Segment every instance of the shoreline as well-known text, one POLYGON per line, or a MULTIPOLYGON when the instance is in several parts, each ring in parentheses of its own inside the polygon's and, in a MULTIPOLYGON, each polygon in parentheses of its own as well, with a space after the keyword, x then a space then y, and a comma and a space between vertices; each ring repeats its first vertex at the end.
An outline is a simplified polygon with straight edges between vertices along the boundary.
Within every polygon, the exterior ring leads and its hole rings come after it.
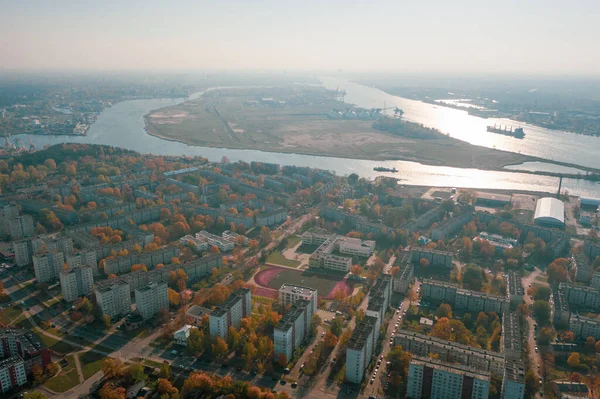
MULTIPOLYGON (((486 167, 485 165, 469 167, 458 164, 439 162, 432 162, 428 160, 415 157, 375 158, 366 158, 358 156, 345 156, 342 154, 337 154, 321 152, 299 151, 291 148, 288 152, 284 149, 272 150, 261 148, 236 148, 216 146, 208 144, 197 144, 188 142, 184 140, 166 136, 161 133, 148 122, 148 117, 154 110, 143 116, 145 126, 144 129, 147 134, 163 140, 185 144, 191 146, 237 150, 249 150, 266 152, 270 153, 293 154, 345 159, 357 159, 376 162, 397 161, 415 162, 424 165, 465 169, 472 169, 501 172, 520 173, 549 176, 557 176, 564 175, 570 178, 578 178, 575 175, 566 173, 505 169, 506 166, 517 165, 521 165, 526 162, 540 162, 579 169, 583 172, 600 173, 600 169, 597 169, 574 164, 557 161, 501 150, 493 149, 481 146, 476 146, 466 142, 456 139, 451 139, 458 142, 485 150, 510 154, 524 158, 521 162, 506 162, 498 164, 499 167, 486 167)), ((582 174, 581 180, 586 175, 582 174)))

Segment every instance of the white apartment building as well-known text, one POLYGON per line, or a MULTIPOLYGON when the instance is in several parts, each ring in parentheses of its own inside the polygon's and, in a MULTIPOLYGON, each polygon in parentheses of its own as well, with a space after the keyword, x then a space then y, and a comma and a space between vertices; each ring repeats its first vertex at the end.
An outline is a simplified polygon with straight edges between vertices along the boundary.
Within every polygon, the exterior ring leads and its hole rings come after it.
POLYGON ((55 239, 45 238, 40 239, 42 245, 45 245, 47 251, 54 250, 58 250, 66 254, 70 254, 74 252, 73 245, 73 241, 71 237, 65 236, 61 236, 55 239))
POLYGON ((200 239, 195 237, 191 235, 186 235, 180 239, 179 242, 184 245, 188 245, 192 247, 195 251, 200 252, 201 252, 205 251, 209 249, 209 245, 207 240, 204 238, 200 239))
POLYGON ((235 247, 235 243, 227 240, 223 238, 203 230, 197 233, 196 233, 195 237, 200 240, 206 240, 210 246, 214 245, 222 252, 232 251, 235 247))
POLYGON ((311 316, 315 314, 317 310, 318 301, 318 297, 317 290, 315 289, 297 285, 283 284, 279 290, 279 302, 284 306, 291 305, 300 300, 305 300, 310 302, 312 311, 311 316))
POLYGON ((100 307, 103 313, 107 315, 112 319, 118 316, 129 314, 131 311, 131 301, 130 286, 126 281, 119 279, 109 279, 96 286, 95 293, 96 301, 100 307))
POLYGON ((219 336, 224 339, 227 339, 229 326, 234 326, 236 329, 240 327, 241 319, 251 314, 252 309, 251 296, 251 291, 246 288, 241 288, 231 294, 224 303, 215 307, 209 317, 209 328, 211 337, 219 336))
POLYGON ((86 296, 92 294, 93 284, 93 272, 91 267, 83 265, 85 266, 80 266, 70 269, 60 271, 60 282, 63 299, 68 302, 72 302, 81 296, 86 296))
POLYGON ((16 265, 20 267, 30 265, 32 261, 32 255, 33 253, 31 244, 31 240, 25 239, 23 240, 13 241, 12 244, 13 251, 15 255, 15 261, 16 265))
POLYGON ((137 310, 144 320, 154 317, 161 309, 168 309, 169 304, 168 299, 168 291, 167 282, 153 282, 143 287, 137 288, 135 290, 135 298, 137 310))
POLYGON ((69 268, 72 268, 84 265, 85 266, 90 266, 94 275, 99 275, 96 251, 92 249, 86 249, 80 251, 76 253, 69 253, 66 257, 66 261, 69 268))
POLYGON ((375 246, 376 242, 371 240, 362 240, 358 238, 344 237, 339 244, 339 251, 344 254, 355 256, 368 257, 373 253, 375 246))
POLYGON ((502 393, 502 399, 523 399, 525 392, 525 370, 522 361, 516 360, 506 360, 503 376, 502 393))
POLYGON ((15 356, 0 360, 0 389, 2 393, 4 393, 26 384, 27 380, 24 361, 18 356, 15 356))
POLYGON ((293 353, 300 345, 308 335, 310 326, 312 307, 311 301, 306 300, 298 300, 292 305, 290 309, 280 320, 274 330, 274 353, 276 357, 283 353, 288 361, 293 358, 293 353))
POLYGON ((433 359, 414 356, 409 365, 407 385, 407 398, 412 399, 428 398, 435 399, 487 399, 489 394, 490 380, 490 373, 472 368, 456 364, 444 362, 433 359))
POLYGON ((357 325, 348 343, 346 354, 346 372, 345 376, 347 381, 360 384, 364 376, 365 370, 373 354, 376 341, 375 334, 378 321, 375 317, 365 316, 363 320, 357 325))
POLYGON ((14 240, 19 239, 33 235, 34 231, 33 217, 30 215, 21 215, 9 220, 8 223, 10 237, 14 240))
POLYGON ((187 341, 190 335, 192 329, 196 329, 196 327, 194 326, 188 325, 186 324, 174 333, 173 338, 175 343, 182 346, 187 346, 187 341))
POLYGON ((600 339, 600 320, 595 318, 587 317, 576 314, 571 314, 569 321, 569 329, 574 333, 576 337, 584 339, 591 336, 596 340, 600 339))
POLYGON ((56 280, 59 276, 60 271, 63 270, 64 262, 64 256, 62 252, 54 250, 53 251, 33 256, 34 273, 38 282, 43 283, 50 281, 56 280))

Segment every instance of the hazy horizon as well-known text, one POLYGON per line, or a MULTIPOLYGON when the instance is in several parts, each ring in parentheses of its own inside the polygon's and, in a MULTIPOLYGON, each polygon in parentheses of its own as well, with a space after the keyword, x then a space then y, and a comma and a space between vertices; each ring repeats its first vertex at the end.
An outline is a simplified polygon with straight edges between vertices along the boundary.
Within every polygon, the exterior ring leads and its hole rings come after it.
POLYGON ((37 70, 120 71, 171 71, 175 72, 264 70, 277 71, 326 71, 437 74, 509 74, 588 76, 600 76, 600 54, 596 50, 600 35, 596 25, 600 17, 600 2, 585 0, 569 2, 550 0, 542 3, 531 1, 500 1, 483 2, 470 0, 451 2, 436 0, 418 4, 385 0, 376 3, 331 1, 322 3, 311 0, 300 3, 269 1, 179 2, 175 5, 154 1, 105 2, 75 1, 46 2, 38 0, 15 2, 2 0, 0 19, 0 51, 3 55, 0 70, 9 71, 37 70))

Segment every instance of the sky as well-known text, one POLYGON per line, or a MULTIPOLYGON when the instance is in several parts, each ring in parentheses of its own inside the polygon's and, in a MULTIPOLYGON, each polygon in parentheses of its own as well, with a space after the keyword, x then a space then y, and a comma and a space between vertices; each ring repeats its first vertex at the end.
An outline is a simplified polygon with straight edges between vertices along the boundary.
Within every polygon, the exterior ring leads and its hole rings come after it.
POLYGON ((357 71, 457 73, 531 73, 577 76, 598 76, 600 72, 600 0, 383 0, 377 1, 297 0, 216 0, 212 1, 98 0, 0 0, 0 69, 13 70, 198 70, 266 70, 357 71))

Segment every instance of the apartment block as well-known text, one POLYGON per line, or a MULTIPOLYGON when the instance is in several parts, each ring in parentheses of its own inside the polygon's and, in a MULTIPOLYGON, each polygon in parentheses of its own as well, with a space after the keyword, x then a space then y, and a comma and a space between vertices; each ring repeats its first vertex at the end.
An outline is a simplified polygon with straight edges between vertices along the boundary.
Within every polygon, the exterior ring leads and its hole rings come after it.
POLYGON ((502 334, 503 352, 506 360, 518 360, 522 358, 523 354, 521 329, 517 313, 508 311, 504 313, 502 320, 502 334))
POLYGON ((552 299, 551 303, 553 307, 553 323, 563 327, 569 325, 570 313, 569 305, 567 297, 566 288, 564 284, 560 284, 558 287, 554 287, 552 291, 552 299))
POLYGON ((30 215, 22 215, 8 220, 9 233, 12 240, 17 240, 26 237, 32 236, 34 233, 34 228, 33 217, 30 215))
POLYGON ((378 333, 377 328, 378 321, 375 317, 365 316, 363 320, 357 324, 349 341, 346 351, 346 380, 353 383, 360 384, 364 376, 365 370, 373 354, 377 340, 376 334, 378 333))
POLYGON ((594 309, 600 308, 600 289, 598 289, 591 287, 575 285, 567 283, 561 283, 565 290, 567 300, 570 306, 575 308, 594 309))
POLYGON ((39 283, 44 283, 58 279, 60 271, 64 269, 64 256, 62 252, 55 250, 45 253, 33 256, 34 273, 36 278, 39 283))
POLYGON ((494 312, 500 314, 507 310, 509 306, 509 301, 504 297, 458 288, 456 284, 449 283, 433 280, 426 280, 421 285, 421 294, 423 299, 427 299, 438 302, 446 302, 458 309, 464 309, 473 312, 477 312, 481 311, 488 312, 494 312))
POLYGON ((379 331, 379 327, 383 322, 385 318, 385 314, 389 307, 392 291, 392 275, 381 273, 377 279, 374 285, 369 292, 368 297, 368 304, 366 314, 377 319, 377 332, 379 331))
POLYGON ((421 259, 426 259, 431 266, 442 266, 448 268, 452 268, 452 261, 453 257, 452 252, 443 251, 435 250, 419 247, 415 248, 411 248, 411 260, 414 265, 418 266, 421 259))
POLYGON ((74 252, 73 243, 73 238, 66 236, 60 236, 56 238, 45 237, 41 239, 43 247, 45 246, 46 251, 57 250, 61 251, 64 254, 70 254, 74 252))
POLYGON ((133 265, 138 264, 143 264, 149 269, 159 264, 170 264, 173 257, 179 256, 180 251, 178 247, 168 246, 164 248, 149 252, 134 253, 124 256, 106 259, 104 262, 104 273, 108 275, 113 274, 121 274, 130 272, 133 265))
POLYGON ((600 289, 600 271, 594 271, 592 275, 592 279, 590 283, 590 286, 593 288, 600 289))
POLYGON ((97 276, 99 275, 97 258, 96 251, 92 249, 84 249, 74 253, 67 253, 66 258, 66 262, 69 268, 73 268, 81 266, 88 266, 91 268, 94 275, 97 276))
POLYGON ((410 263, 401 263, 400 270, 397 275, 394 276, 393 281, 393 291, 401 293, 406 294, 414 276, 414 266, 410 263))
POLYGON ((27 380, 24 361, 18 356, 14 356, 12 357, 0 360, 0 388, 2 393, 5 393, 26 384, 27 380))
POLYGON ((489 394, 490 382, 491 377, 489 372, 483 371, 458 364, 449 363, 434 359, 423 357, 414 356, 410 362, 408 371, 407 390, 407 398, 414 399, 487 399, 489 394))
POLYGON ((313 313, 311 301, 300 299, 293 303, 289 311, 284 314, 274 329, 274 351, 275 357, 283 353, 288 361, 292 358, 294 352, 309 335, 311 318, 313 313))
POLYGON ((511 305, 517 306, 523 301, 523 297, 525 293, 524 288, 522 284, 521 276, 517 273, 515 271, 509 270, 507 274, 506 281, 506 294, 510 301, 511 305))
POLYGON ((68 302, 72 302, 81 296, 87 296, 91 294, 93 289, 93 271, 91 267, 85 265, 81 266, 78 266, 71 269, 60 271, 60 282, 63 299, 68 302))
POLYGON ((577 338, 585 339, 591 336, 596 340, 600 339, 600 320, 595 318, 587 317, 576 314, 571 314, 569 321, 569 329, 574 333, 577 338))
POLYGON ((525 392, 525 367, 522 360, 507 360, 505 366, 503 373, 502 394, 502 399, 523 399, 525 392))
POLYGON ((431 353, 436 354, 440 360, 452 363, 458 363, 481 370, 490 372, 495 375, 502 375, 504 371, 504 358, 503 354, 474 347, 469 346, 454 342, 405 330, 399 330, 395 337, 395 345, 400 345, 405 350, 419 356, 426 356, 431 353))
POLYGON ((310 288, 297 285, 283 284, 279 290, 279 300, 280 304, 284 306, 291 305, 300 300, 305 300, 310 303, 311 313, 311 317, 316 314, 318 302, 318 297, 317 290, 310 288))
POLYGON ((137 288, 135 291, 135 298, 137 310, 144 320, 152 318, 162 309, 168 309, 169 304, 168 299, 167 283, 162 281, 158 282, 153 282, 143 287, 137 288))
POLYGON ((251 291, 246 288, 241 288, 231 294, 224 303, 215 307, 209 317, 209 324, 211 337, 219 336, 224 339, 227 339, 229 326, 233 326, 237 329, 240 325, 241 319, 251 314, 252 310, 251 295, 251 291))
POLYGON ((34 365, 36 365, 43 369, 51 362, 51 352, 43 343, 38 336, 27 330, 21 329, 0 329, 0 358, 4 359, 12 357, 20 357, 24 362, 25 368, 25 372, 28 376, 30 374, 34 365))
POLYGON ((118 316, 128 315, 131 311, 131 294, 129 284, 120 278, 101 281, 103 282, 97 284, 94 291, 97 304, 99 305, 103 313, 107 315, 112 319, 118 316))
POLYGON ((467 207, 467 209, 461 214, 452 217, 439 224, 438 227, 432 229, 431 233, 431 237, 433 241, 444 240, 449 236, 459 231, 465 225, 470 222, 473 218, 473 210, 471 207, 467 207))
POLYGON ((15 261, 16 265, 20 267, 30 265, 32 262, 32 257, 34 252, 31 239, 22 239, 11 242, 12 246, 15 257, 15 261))
POLYGON ((571 268, 575 271, 574 275, 575 281, 585 283, 589 283, 592 279, 594 271, 592 265, 588 260, 584 254, 580 252, 573 252, 571 259, 571 268))

